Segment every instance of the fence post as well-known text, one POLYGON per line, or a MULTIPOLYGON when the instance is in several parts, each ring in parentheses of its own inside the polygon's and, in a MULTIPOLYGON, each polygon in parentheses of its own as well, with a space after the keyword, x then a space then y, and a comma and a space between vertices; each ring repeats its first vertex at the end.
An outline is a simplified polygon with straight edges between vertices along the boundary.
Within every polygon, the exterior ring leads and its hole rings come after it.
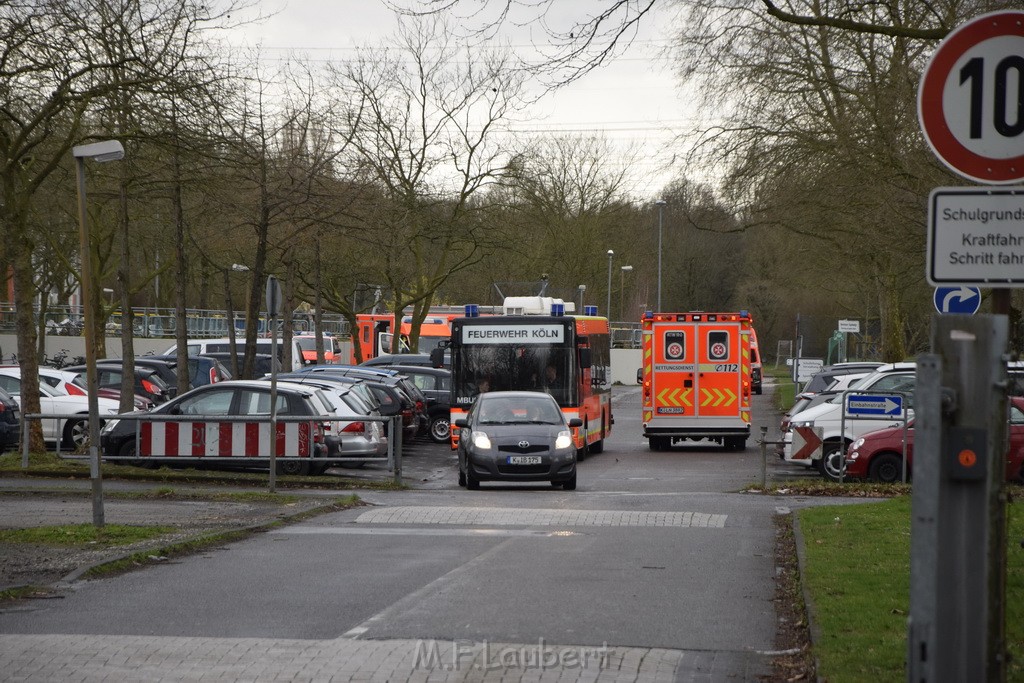
POLYGON ((402 485, 402 443, 403 435, 400 415, 397 415, 392 418, 394 420, 393 427, 393 435, 395 436, 394 467, 394 483, 398 485, 402 485))
POLYGON ((760 443, 761 447, 761 457, 760 480, 762 491, 766 491, 767 465, 767 447, 766 436, 768 429, 765 425, 760 427, 761 435, 760 443))

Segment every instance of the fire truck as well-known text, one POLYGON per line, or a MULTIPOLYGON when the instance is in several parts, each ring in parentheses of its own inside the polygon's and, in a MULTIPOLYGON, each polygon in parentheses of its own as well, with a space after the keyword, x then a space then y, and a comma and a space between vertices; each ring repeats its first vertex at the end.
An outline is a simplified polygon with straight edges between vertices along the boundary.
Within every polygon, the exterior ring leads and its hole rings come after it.
POLYGON ((743 450, 751 429, 751 318, 745 310, 734 313, 691 312, 687 313, 646 313, 642 321, 642 418, 644 434, 652 450, 667 450, 674 442, 710 440, 732 450, 743 450))

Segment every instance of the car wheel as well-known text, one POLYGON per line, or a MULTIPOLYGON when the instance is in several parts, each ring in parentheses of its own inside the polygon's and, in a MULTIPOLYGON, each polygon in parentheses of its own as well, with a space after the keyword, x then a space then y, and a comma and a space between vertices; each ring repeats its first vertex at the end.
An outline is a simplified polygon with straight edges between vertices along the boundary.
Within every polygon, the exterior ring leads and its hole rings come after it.
POLYGON ((738 451, 743 451, 746 447, 746 439, 743 437, 726 437, 723 445, 727 450, 738 451))
POLYGON ((822 477, 830 481, 838 482, 845 471, 845 468, 843 448, 837 443, 824 444, 823 457, 814 463, 822 477))
MULTIPOLYGON (((118 455, 124 458, 135 458, 136 454, 136 443, 134 438, 130 438, 122 444, 118 450, 118 455)), ((116 464, 123 464, 150 469, 158 469, 159 463, 152 459, 136 459, 120 461, 116 464)))
POLYGON ((293 458, 287 459, 278 459, 276 462, 276 468, 277 474, 286 475, 308 475, 310 468, 310 462, 293 458))
POLYGON ((429 436, 434 443, 447 443, 450 439, 450 418, 447 416, 437 416, 431 420, 429 427, 429 436))
POLYGON ((649 446, 651 450, 658 451, 668 450, 671 446, 671 441, 669 437, 655 436, 651 436, 649 439, 649 446))
POLYGON ((870 478, 874 481, 885 483, 894 483, 902 481, 902 458, 896 454, 890 453, 882 453, 873 458, 869 470, 870 478))
POLYGON ((62 440, 65 447, 76 452, 83 450, 88 446, 89 441, 88 424, 88 420, 70 419, 66 421, 63 432, 62 440))
POLYGON ((568 491, 572 490, 576 490, 577 486, 577 476, 575 472, 574 472, 571 478, 562 482, 562 488, 568 491))
POLYGON ((466 488, 470 490, 478 490, 480 487, 480 482, 472 472, 468 463, 467 464, 467 469, 465 473, 466 483, 466 488))

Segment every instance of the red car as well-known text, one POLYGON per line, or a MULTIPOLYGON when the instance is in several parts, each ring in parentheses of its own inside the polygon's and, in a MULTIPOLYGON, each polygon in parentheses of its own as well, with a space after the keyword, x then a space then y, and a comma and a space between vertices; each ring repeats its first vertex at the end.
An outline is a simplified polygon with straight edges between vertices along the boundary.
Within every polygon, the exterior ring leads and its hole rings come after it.
MULTIPOLYGON (((880 482, 898 482, 902 480, 902 446, 903 432, 902 425, 867 433, 852 444, 847 451, 845 477, 852 479, 868 478, 880 482)), ((1006 455, 1006 480, 1024 482, 1024 397, 1010 397, 1009 449, 1006 455)), ((908 479, 911 475, 913 463, 913 446, 914 430, 912 421, 907 428, 908 479)))

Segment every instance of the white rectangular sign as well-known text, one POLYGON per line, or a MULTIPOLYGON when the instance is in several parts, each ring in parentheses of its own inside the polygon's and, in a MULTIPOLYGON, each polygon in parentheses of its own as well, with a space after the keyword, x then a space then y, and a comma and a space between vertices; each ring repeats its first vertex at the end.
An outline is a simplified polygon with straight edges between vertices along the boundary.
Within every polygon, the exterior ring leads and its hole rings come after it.
POLYGON ((964 187, 960 188, 936 188, 930 193, 927 263, 927 280, 934 286, 951 284, 984 285, 991 287, 1024 287, 1024 189, 964 187))
POLYGON ((859 320, 838 320, 838 331, 845 333, 860 333, 860 329, 859 320))
POLYGON ((797 381, 802 382, 809 380, 816 374, 821 371, 824 365, 823 359, 817 358, 800 358, 797 370, 797 381))
POLYGON ((564 342, 564 327, 560 325, 485 325, 473 326, 463 325, 462 330, 462 344, 555 344, 564 342))

